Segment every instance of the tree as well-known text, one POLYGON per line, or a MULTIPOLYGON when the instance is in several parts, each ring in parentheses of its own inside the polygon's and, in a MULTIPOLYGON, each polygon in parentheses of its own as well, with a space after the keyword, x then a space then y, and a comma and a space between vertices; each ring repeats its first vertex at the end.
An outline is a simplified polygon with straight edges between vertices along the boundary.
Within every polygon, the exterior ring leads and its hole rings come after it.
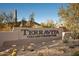
POLYGON ((29 20, 32 22, 34 22, 35 18, 34 20, 34 13, 33 13, 29 16, 29 20))
POLYGON ((51 20, 47 20, 47 22, 45 23, 42 22, 41 25, 43 28, 55 28, 55 25, 53 21, 51 20))
POLYGON ((5 29, 9 27, 12 29, 14 24, 13 21, 12 17, 13 19, 13 16, 11 12, 9 12, 9 13, 4 11, 0 11, 0 29, 6 28, 5 29))
POLYGON ((21 21, 22 27, 26 27, 26 21, 24 17, 21 21))
POLYGON ((47 28, 47 24, 43 22, 42 21, 41 25, 43 28, 47 28))
POLYGON ((48 20, 47 23, 47 27, 50 28, 54 28, 55 26, 54 22, 52 20, 48 20))
POLYGON ((29 20, 27 25, 31 28, 34 26, 35 19, 34 18, 34 13, 33 13, 29 16, 29 20))
POLYGON ((63 21, 65 27, 71 31, 79 31, 78 28, 79 30, 79 4, 78 3, 74 4, 76 3, 72 4, 74 3, 70 4, 67 4, 69 5, 65 8, 61 7, 63 8, 60 8, 58 13, 61 20, 62 21, 63 21))
POLYGON ((3 17, 1 14, 0 19, 0 23, 3 23, 4 18, 3 17))

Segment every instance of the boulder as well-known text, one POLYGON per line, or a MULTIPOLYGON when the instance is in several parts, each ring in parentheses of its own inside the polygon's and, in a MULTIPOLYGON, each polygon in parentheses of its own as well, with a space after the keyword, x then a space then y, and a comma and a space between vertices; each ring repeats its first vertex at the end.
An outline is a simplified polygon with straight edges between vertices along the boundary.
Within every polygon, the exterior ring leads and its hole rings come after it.
POLYGON ((34 47, 30 45, 31 46, 29 46, 26 48, 30 51, 34 51, 34 47))

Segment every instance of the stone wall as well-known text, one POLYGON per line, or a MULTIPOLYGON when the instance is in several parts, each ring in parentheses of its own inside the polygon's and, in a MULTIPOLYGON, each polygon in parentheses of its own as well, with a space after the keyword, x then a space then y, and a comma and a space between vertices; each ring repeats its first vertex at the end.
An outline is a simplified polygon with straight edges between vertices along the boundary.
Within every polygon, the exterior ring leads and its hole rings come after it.
MULTIPOLYGON (((50 36, 42 37, 37 37, 27 38, 27 35, 24 35, 23 31, 20 30, 23 29, 28 29, 26 28, 16 28, 11 32, 0 32, 0 48, 3 44, 3 46, 8 47, 9 45, 9 47, 14 44, 19 45, 17 46, 22 45, 27 43, 27 46, 29 42, 33 42, 37 43, 35 42, 40 43, 44 41, 48 41, 47 42, 54 40, 55 39, 59 40, 58 39, 62 38, 62 33, 61 29, 51 29, 53 28, 47 29, 33 29, 29 28, 28 30, 58 30, 59 32, 60 33, 56 35, 58 36, 54 36, 48 37, 50 36)), ((28 36, 30 36, 29 34, 28 36)), ((34 36, 34 35, 33 34, 33 36, 34 36)))
POLYGON ((3 42, 7 41, 18 40, 18 33, 16 32, 0 32, 0 46, 2 46, 3 42))

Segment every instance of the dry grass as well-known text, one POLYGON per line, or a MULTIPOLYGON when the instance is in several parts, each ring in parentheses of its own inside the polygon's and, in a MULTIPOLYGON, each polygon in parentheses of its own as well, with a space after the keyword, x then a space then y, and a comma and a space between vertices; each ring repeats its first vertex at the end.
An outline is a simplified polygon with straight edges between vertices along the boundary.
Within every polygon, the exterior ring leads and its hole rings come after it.
POLYGON ((8 24, 0 24, 0 31, 11 31, 11 26, 8 26, 8 24))

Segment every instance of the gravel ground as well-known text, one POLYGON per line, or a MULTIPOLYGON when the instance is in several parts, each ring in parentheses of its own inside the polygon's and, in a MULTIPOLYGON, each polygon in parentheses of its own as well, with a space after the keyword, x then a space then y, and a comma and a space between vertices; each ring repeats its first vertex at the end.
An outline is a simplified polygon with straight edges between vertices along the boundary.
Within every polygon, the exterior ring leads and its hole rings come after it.
POLYGON ((24 48, 25 47, 18 48, 17 56, 71 56, 73 52, 78 51, 79 51, 79 46, 78 46, 74 48, 70 48, 67 44, 62 42, 62 40, 54 40, 46 42, 41 42, 41 44, 37 44, 37 45, 33 43, 29 43, 31 44, 26 47, 24 48), (29 50, 27 47, 30 47, 29 50))

